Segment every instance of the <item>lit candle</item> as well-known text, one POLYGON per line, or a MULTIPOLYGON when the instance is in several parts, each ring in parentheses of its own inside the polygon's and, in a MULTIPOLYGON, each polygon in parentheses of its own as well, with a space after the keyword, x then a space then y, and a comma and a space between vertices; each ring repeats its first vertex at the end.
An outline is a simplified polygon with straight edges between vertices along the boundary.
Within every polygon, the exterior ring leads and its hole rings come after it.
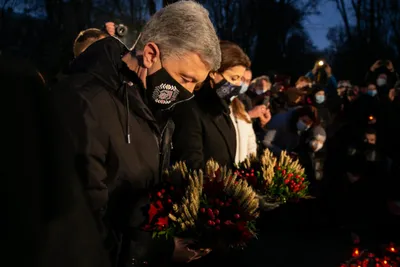
POLYGON ((358 257, 359 256, 359 252, 358 248, 355 248, 353 251, 352 257, 353 256, 354 257, 358 257))

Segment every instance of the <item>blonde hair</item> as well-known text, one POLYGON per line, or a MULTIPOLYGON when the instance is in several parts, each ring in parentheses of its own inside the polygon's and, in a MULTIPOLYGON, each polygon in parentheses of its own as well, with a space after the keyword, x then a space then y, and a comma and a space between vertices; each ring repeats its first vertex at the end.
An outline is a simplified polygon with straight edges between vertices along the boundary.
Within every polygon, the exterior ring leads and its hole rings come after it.
POLYGON ((245 109, 245 107, 241 100, 236 97, 232 100, 231 105, 232 111, 234 116, 239 119, 246 121, 247 123, 251 123, 252 122, 248 114, 245 109))
POLYGON ((82 52, 83 52, 92 44, 98 40, 107 37, 108 35, 102 31, 98 29, 94 28, 90 28, 80 32, 76 38, 73 45, 73 52, 75 57, 79 56, 82 52))
POLYGON ((312 82, 310 78, 305 76, 300 76, 296 82, 295 85, 296 85, 302 82, 310 83, 312 82))

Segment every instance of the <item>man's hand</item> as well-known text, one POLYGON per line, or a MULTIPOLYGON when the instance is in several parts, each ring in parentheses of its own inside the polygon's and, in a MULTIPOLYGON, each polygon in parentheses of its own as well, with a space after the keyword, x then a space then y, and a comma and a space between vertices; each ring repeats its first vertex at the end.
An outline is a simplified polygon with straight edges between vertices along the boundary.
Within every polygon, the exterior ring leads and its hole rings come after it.
POLYGON ((272 116, 270 110, 271 109, 266 109, 263 114, 258 118, 260 118, 260 122, 262 128, 263 127, 270 121, 272 116))
POLYGON ((325 71, 328 77, 331 77, 332 75, 332 71, 331 67, 327 64, 325 66, 325 71))
POLYGON ((389 60, 388 59, 386 66, 389 71, 392 72, 394 71, 394 67, 392 62, 389 60))
POLYGON ((394 101, 396 94, 396 89, 394 88, 390 89, 389 92, 388 97, 390 101, 394 101))
POLYGON ((194 260, 200 259, 201 257, 205 256, 211 252, 211 249, 203 249, 195 250, 190 248, 189 246, 195 242, 193 240, 180 238, 175 237, 174 240, 175 248, 173 253, 172 260, 175 262, 188 263, 194 260))
POLYGON ((373 72, 381 66, 381 60, 378 60, 370 67, 370 71, 373 72))
POLYGON ((249 111, 248 112, 248 113, 250 117, 250 118, 254 119, 255 118, 259 118, 264 114, 267 109, 265 105, 260 105, 256 106, 252 109, 249 111))
POLYGON ((115 34, 115 23, 113 22, 106 22, 105 25, 106 31, 110 36, 114 36, 115 34))

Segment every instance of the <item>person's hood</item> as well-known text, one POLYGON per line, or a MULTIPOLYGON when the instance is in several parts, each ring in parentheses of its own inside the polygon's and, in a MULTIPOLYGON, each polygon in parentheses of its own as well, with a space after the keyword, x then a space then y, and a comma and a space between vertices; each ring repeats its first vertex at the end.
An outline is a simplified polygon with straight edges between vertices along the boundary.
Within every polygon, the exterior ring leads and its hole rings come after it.
MULTIPOLYGON (((72 62, 68 74, 78 75, 83 73, 83 76, 76 77, 75 81, 84 84, 87 80, 83 77, 90 76, 94 77, 99 81, 109 90, 118 94, 124 103, 127 114, 130 109, 134 109, 137 114, 143 118, 154 123, 155 119, 146 105, 144 97, 144 88, 140 79, 135 72, 129 70, 125 62, 122 61, 122 57, 129 52, 121 42, 111 36, 110 37, 97 41, 91 45, 72 62), (130 106, 131 96, 135 105, 130 106), (130 90, 135 85, 141 85, 134 87, 139 90, 130 90)), ((126 142, 130 144, 131 129, 129 115, 126 124, 126 142)))
POLYGON ((323 86, 316 84, 317 85, 313 85, 311 89, 311 95, 314 96, 316 96, 314 95, 321 91, 325 92, 325 90, 323 86))
POLYGON ((67 74, 83 74, 85 73, 90 74, 105 84, 110 90, 116 90, 121 87, 125 77, 121 74, 121 70, 128 67, 121 59, 128 51, 125 46, 113 37, 108 37, 97 41, 91 45, 72 62, 67 74))

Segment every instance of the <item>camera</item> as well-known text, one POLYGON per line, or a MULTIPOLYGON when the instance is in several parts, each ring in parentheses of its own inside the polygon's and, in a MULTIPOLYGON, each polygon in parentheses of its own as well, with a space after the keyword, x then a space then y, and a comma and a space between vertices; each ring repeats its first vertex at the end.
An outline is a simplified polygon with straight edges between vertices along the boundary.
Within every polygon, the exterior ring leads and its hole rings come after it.
POLYGON ((382 66, 387 66, 388 64, 388 60, 380 60, 381 67, 382 66))
POLYGON ((115 25, 115 34, 120 37, 125 37, 123 36, 127 35, 128 31, 128 27, 123 24, 117 24, 119 25, 115 25))
POLYGON ((324 61, 320 60, 319 62, 318 60, 318 66, 320 67, 324 66, 325 62, 324 64, 324 61))
POLYGON ((113 25, 115 32, 111 33, 107 31, 107 25, 104 25, 104 29, 106 33, 112 34, 112 38, 113 37, 121 42, 129 51, 133 51, 135 46, 137 43, 141 35, 139 29, 140 28, 135 28, 135 26, 129 27, 125 24, 121 23, 113 23, 113 25))

